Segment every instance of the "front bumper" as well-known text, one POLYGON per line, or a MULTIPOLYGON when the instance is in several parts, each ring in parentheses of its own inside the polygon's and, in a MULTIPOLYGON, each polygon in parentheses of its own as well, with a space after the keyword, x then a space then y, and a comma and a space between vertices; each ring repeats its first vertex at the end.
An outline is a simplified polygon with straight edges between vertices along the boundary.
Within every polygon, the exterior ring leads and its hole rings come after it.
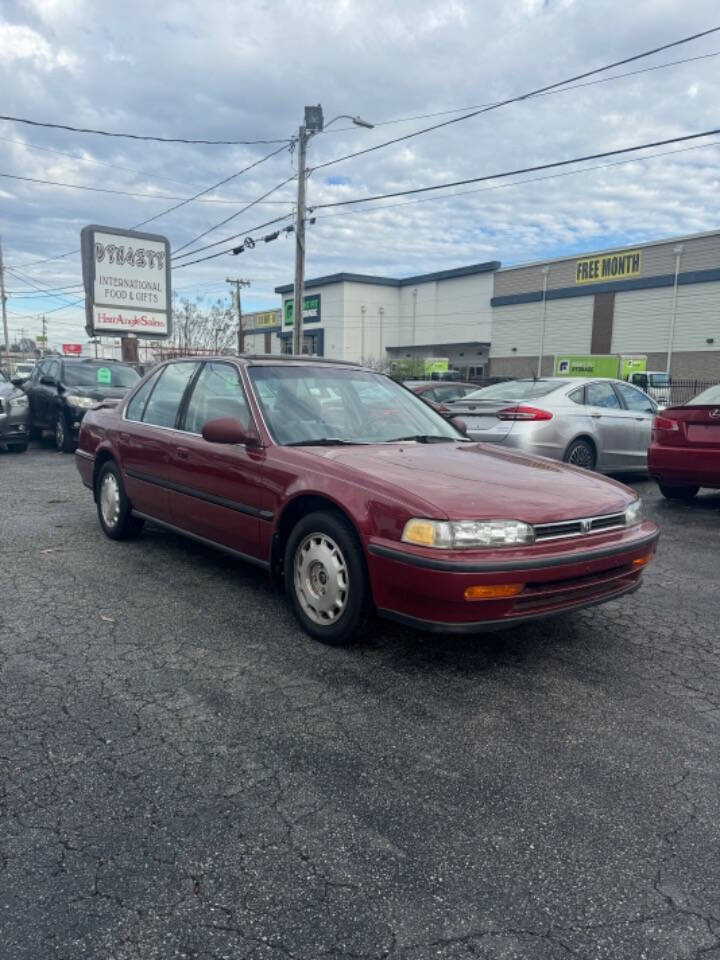
POLYGON ((4 413, 0 414, 0 444, 11 443, 23 443, 28 441, 29 437, 29 415, 26 407, 16 413, 11 410, 10 414, 4 413))
POLYGON ((537 544, 529 547, 467 552, 422 549, 379 539, 368 543, 368 563, 375 605, 381 614, 425 629, 453 632, 475 632, 501 628, 551 615, 595 605, 634 591, 640 584, 643 566, 635 563, 655 553, 659 532, 654 524, 645 522, 623 530, 537 544), (511 599, 470 601, 465 599, 465 590, 472 585, 523 584, 521 592, 511 599))

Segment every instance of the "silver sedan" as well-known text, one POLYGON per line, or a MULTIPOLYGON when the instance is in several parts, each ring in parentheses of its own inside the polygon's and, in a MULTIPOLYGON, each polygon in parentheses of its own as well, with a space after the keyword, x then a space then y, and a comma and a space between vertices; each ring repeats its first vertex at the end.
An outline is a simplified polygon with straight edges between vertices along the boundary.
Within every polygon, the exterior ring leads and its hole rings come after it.
POLYGON ((647 470, 647 450, 650 442, 652 421, 658 404, 641 390, 623 381, 597 378, 547 378, 504 381, 482 388, 448 405, 452 415, 465 421, 469 438, 479 441, 497 443, 533 454, 563 461, 600 472, 642 472, 647 470))

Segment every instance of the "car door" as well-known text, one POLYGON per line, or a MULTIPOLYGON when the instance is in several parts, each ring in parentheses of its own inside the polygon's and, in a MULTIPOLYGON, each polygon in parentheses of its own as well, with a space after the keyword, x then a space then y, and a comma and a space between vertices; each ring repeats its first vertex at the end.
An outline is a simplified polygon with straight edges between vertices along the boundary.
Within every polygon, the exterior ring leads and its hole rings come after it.
POLYGON ((261 537, 260 524, 267 524, 272 518, 267 491, 263 487, 262 465, 265 457, 263 449, 248 449, 245 445, 211 443, 202 438, 202 428, 208 421, 230 417, 241 421, 246 429, 254 426, 238 368, 230 362, 210 361, 205 363, 194 383, 182 419, 182 431, 174 435, 170 462, 171 504, 173 524, 199 537, 227 547, 253 558, 268 559, 260 556, 260 542, 267 543, 267 537, 261 537))
POLYGON ((652 423, 658 406, 656 402, 640 390, 629 384, 617 381, 614 386, 622 401, 624 406, 633 416, 634 424, 634 443, 632 453, 634 467, 639 470, 647 469, 647 453, 651 440, 652 423))
POLYGON ((585 389, 585 401, 589 415, 594 423, 598 445, 598 468, 602 470, 620 470, 637 465, 634 454, 636 445, 635 422, 633 412, 624 409, 611 381, 603 380, 587 383, 585 389))
POLYGON ((171 522, 169 477, 171 452, 177 435, 176 425, 184 396, 199 365, 197 361, 177 361, 159 368, 131 397, 125 409, 117 440, 127 494, 135 510, 147 516, 166 522, 171 522))
POLYGON ((35 411, 33 417, 37 425, 43 429, 54 428, 57 403, 60 372, 60 363, 56 360, 48 360, 45 364, 37 382, 36 391, 35 411), (43 378, 53 379, 53 383, 42 383, 43 378))
POLYGON ((26 382, 23 387, 28 397, 31 425, 36 428, 40 427, 40 406, 41 402, 40 391, 40 379, 49 365, 49 361, 40 361, 36 366, 30 378, 26 382))

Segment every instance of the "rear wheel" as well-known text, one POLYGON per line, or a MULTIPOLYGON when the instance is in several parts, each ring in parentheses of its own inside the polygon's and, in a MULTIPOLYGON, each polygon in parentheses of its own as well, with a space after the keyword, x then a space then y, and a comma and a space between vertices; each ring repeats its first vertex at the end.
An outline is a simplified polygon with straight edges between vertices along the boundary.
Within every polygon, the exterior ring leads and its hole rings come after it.
POLYGON ((125 493, 119 468, 114 461, 110 460, 101 466, 97 477, 95 495, 99 521, 104 532, 109 538, 118 540, 135 538, 142 532, 145 521, 132 515, 131 506, 125 493))
POLYGON ((71 433, 68 428, 66 418, 61 411, 57 416, 55 426, 55 442, 56 448, 59 452, 68 453, 73 452, 75 445, 71 433))
POLYGON ((303 628, 313 637, 328 645, 339 646, 351 643, 365 622, 368 607, 367 580, 361 548, 354 531, 343 517, 331 511, 320 511, 304 517, 291 532, 286 547, 284 561, 285 588, 291 599, 294 611, 303 628))
POLYGON ((691 500, 696 496, 699 490, 699 485, 691 485, 671 486, 658 482, 659 489, 664 497, 671 500, 691 500))
POLYGON ((592 444, 588 441, 584 439, 577 439, 570 444, 567 449, 563 458, 565 462, 591 471, 595 469, 596 461, 596 453, 592 444))

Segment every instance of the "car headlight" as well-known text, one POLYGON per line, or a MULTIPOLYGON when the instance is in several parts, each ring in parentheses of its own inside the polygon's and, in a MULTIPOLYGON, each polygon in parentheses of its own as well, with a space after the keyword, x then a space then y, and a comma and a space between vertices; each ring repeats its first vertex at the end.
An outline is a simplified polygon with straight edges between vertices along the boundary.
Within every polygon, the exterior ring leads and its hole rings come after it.
POLYGON ((71 406, 88 409, 94 405, 97 401, 91 398, 77 395, 67 394, 66 399, 67 403, 71 406))
POLYGON ((405 523, 401 541, 420 546, 449 549, 520 545, 533 543, 535 538, 533 527, 523 522, 514 520, 462 521, 439 521, 427 519, 414 518, 405 523))
POLYGON ((641 500, 637 499, 631 503, 625 512, 625 522, 626 526, 634 525, 639 523, 643 520, 644 516, 643 504, 641 500))
POLYGON ((26 394, 22 393, 9 396, 9 406, 16 408, 26 408, 28 405, 28 398, 26 394))

